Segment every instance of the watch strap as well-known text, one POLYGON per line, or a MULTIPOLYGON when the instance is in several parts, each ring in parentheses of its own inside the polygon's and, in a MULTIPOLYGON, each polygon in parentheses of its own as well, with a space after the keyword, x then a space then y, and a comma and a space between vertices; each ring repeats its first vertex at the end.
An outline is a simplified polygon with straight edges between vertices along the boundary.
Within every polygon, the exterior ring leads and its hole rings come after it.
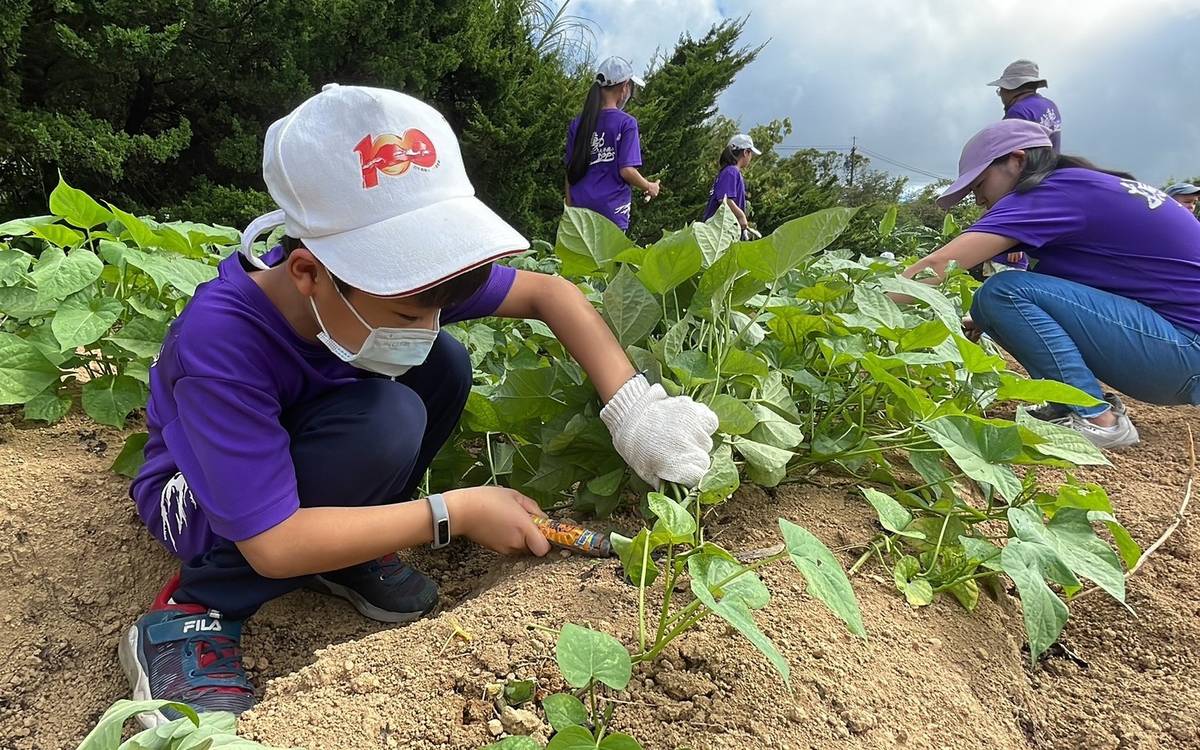
POLYGON ((433 515, 433 540, 431 546, 434 550, 443 547, 449 544, 451 538, 449 514, 445 500, 442 494, 438 493, 429 496, 428 501, 433 515))

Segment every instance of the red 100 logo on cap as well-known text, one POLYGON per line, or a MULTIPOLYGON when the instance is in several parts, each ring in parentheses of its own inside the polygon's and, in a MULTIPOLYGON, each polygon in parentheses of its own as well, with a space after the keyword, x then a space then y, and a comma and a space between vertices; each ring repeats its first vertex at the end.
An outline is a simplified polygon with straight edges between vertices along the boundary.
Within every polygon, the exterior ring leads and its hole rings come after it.
POLYGON ((407 172, 411 166, 427 169, 437 166, 437 156, 435 147, 426 134, 416 129, 408 129, 400 136, 384 134, 374 138, 368 133, 355 147, 354 151, 359 155, 364 189, 376 187, 379 183, 379 171, 395 177, 407 172))

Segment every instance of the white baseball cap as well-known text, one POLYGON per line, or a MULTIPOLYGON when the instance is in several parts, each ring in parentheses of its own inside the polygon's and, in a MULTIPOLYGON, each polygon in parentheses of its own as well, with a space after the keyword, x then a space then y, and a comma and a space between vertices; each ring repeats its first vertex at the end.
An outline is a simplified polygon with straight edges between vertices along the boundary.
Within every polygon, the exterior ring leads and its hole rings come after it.
POLYGON ((602 61, 597 69, 596 80, 601 86, 606 87, 617 85, 630 80, 639 87, 645 87, 643 79, 634 75, 631 62, 621 57, 613 56, 602 61))
POLYGON ((729 147, 740 150, 744 150, 749 149, 754 155, 761 155, 762 152, 756 148, 750 136, 746 134, 737 134, 732 137, 728 143, 729 147))
POLYGON ((404 296, 419 293, 481 265, 528 249, 529 242, 477 198, 466 173, 457 139, 446 119, 430 106, 411 96, 385 89, 330 84, 269 127, 264 143, 263 172, 268 191, 280 209, 255 219, 242 234, 241 251, 262 269, 266 266, 249 251, 256 236, 282 224, 288 236, 298 238, 332 274, 353 287, 377 296, 404 296))

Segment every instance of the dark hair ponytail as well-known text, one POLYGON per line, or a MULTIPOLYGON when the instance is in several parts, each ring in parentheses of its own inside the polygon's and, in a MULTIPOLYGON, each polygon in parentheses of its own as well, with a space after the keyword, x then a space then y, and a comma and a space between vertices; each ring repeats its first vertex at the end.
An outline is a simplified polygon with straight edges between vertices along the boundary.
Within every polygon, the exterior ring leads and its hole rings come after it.
POLYGON ((744 151, 743 149, 737 149, 731 145, 727 145, 720 156, 719 162, 721 169, 737 164, 744 151))
MULTIPOLYGON (((1058 169, 1073 168, 1081 168, 1132 180, 1136 179, 1131 173, 1105 169, 1097 166, 1085 158, 1054 153, 1052 147, 1025 148, 1026 161, 1013 191, 1021 193, 1031 190, 1039 185, 1051 174, 1058 169)), ((1007 155, 1000 160, 1008 159, 1007 155)))
POLYGON ((573 185, 579 182, 586 175, 591 159, 591 144, 601 106, 601 95, 602 87, 598 82, 594 82, 589 89, 583 108, 579 116, 571 152, 567 167, 567 174, 568 182, 573 185))

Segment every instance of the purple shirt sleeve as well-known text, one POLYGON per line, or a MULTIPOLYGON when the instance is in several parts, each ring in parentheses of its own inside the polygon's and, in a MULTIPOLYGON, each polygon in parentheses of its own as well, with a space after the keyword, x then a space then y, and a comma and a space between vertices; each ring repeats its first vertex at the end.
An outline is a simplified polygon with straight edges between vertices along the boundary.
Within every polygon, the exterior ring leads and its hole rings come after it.
POLYGON ((618 145, 617 169, 628 167, 637 167, 642 165, 642 156, 640 148, 640 136, 637 121, 632 117, 628 117, 622 129, 618 145))
POLYGON ((300 506, 290 450, 290 436, 280 422, 280 405, 273 396, 249 384, 211 377, 184 377, 175 384, 174 393, 180 418, 164 427, 164 437, 213 531, 218 535, 236 542, 252 537, 277 525, 292 515, 300 506))
POLYGON ((443 310, 440 319, 442 326, 465 320, 487 317, 495 313, 509 293, 516 278, 516 269, 493 263, 488 279, 472 296, 462 303, 443 310))
POLYGON ((720 172, 712 194, 720 200, 731 197, 740 208, 744 208, 744 185, 740 172, 735 168, 726 167, 720 172))

